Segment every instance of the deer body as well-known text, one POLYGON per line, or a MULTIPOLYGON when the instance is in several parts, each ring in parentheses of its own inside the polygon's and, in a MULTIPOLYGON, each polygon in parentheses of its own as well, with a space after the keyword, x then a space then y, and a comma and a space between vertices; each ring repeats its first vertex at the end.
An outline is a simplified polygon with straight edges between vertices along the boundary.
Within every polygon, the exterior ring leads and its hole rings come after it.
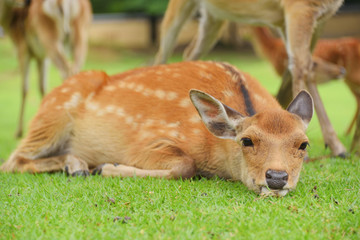
POLYGON ((190 17, 198 10, 202 13, 197 34, 185 52, 184 56, 186 60, 196 60, 208 53, 212 48, 218 39, 223 28, 227 20, 252 24, 259 24, 271 26, 277 28, 286 42, 287 52, 291 60, 288 66, 294 79, 293 90, 293 95, 305 88, 306 81, 311 69, 311 43, 313 36, 313 32, 317 30, 317 25, 321 25, 327 19, 333 15, 341 5, 344 0, 300 0, 296 1, 290 0, 255 0, 253 1, 243 0, 170 0, 161 28, 161 38, 159 50, 155 60, 155 64, 165 63, 170 55, 175 45, 177 36, 181 28, 190 17))
POLYGON ((42 97, 45 93, 47 76, 47 58, 48 56, 59 70, 63 79, 80 70, 85 61, 87 50, 87 29, 91 20, 91 6, 89 0, 35 0, 29 1, 29 5, 24 5, 26 1, 12 0, 0 0, 0 24, 11 38, 16 48, 22 77, 22 102, 17 133, 18 138, 22 135, 23 127, 23 117, 29 82, 29 64, 32 59, 36 60, 39 77, 39 86, 42 97), (66 57, 67 49, 73 54, 73 64, 66 57))
POLYGON ((257 81, 228 64, 207 62, 184 62, 182 63, 137 69, 109 77, 104 72, 84 72, 72 77, 45 97, 37 115, 31 123, 29 134, 1 168, 2 171, 16 171, 45 172, 65 169, 70 175, 88 174, 89 169, 95 169, 92 173, 100 173, 105 176, 147 176, 171 178, 188 178, 197 175, 209 177, 215 176, 242 181, 251 189, 259 193, 282 195, 295 188, 305 153, 304 147, 308 141, 304 132, 312 114, 312 101, 307 93, 290 105, 288 111, 282 109, 275 99, 261 87, 257 81), (279 187, 276 180, 272 182, 264 176, 271 170, 277 176, 285 173, 279 187), (206 93, 196 90, 191 90, 189 99, 189 89, 200 89, 206 93), (267 185, 274 190, 267 190, 267 185))

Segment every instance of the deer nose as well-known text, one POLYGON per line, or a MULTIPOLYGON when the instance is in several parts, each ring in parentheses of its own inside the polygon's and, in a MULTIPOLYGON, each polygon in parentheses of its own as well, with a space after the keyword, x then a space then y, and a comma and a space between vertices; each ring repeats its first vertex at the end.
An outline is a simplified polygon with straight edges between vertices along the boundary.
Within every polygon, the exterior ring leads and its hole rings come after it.
POLYGON ((278 171, 269 169, 269 170, 266 171, 266 181, 268 185, 269 188, 274 189, 282 189, 286 184, 288 180, 288 174, 284 171, 278 171))

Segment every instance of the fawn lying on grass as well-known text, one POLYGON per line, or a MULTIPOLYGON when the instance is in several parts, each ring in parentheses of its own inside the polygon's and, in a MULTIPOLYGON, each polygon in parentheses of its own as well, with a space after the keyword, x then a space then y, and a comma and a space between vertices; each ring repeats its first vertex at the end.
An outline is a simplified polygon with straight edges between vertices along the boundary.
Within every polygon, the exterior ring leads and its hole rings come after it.
POLYGON ((39 85, 42 96, 44 95, 46 87, 47 70, 46 58, 50 57, 53 62, 60 72, 63 78, 66 78, 80 70, 85 60, 87 51, 87 29, 91 21, 91 6, 89 0, 33 0, 29 1, 21 0, 0 0, 0 24, 11 38, 17 50, 18 59, 22 76, 22 101, 18 126, 16 136, 21 138, 23 131, 23 117, 29 82, 29 65, 31 59, 35 59, 37 63, 39 78, 39 85), (70 64, 66 57, 66 48, 67 44, 73 54, 74 62, 70 64))
MULTIPOLYGON (((319 64, 315 67, 323 66, 319 68, 320 73, 315 75, 315 81, 319 83, 328 81, 335 77, 338 71, 331 64, 345 69, 345 82, 356 98, 357 105, 357 109, 354 117, 347 132, 348 135, 356 121, 356 128, 350 151, 360 152, 360 117, 359 113, 360 105, 360 40, 355 38, 347 37, 343 38, 333 39, 321 39, 318 41, 313 53, 319 64), (329 74, 324 74, 327 70, 329 74)), ((275 37, 267 28, 259 27, 253 29, 255 44, 260 53, 270 61, 280 76, 285 72, 284 62, 288 62, 288 59, 284 44, 281 39, 275 37)))
POLYGON ((190 178, 196 175, 208 177, 217 176, 227 179, 240 180, 250 189, 262 194, 283 196, 296 187, 308 143, 305 130, 313 114, 313 100, 306 91, 301 91, 289 106, 287 111, 282 109, 275 99, 250 76, 225 63, 203 62, 183 62, 174 64, 137 69, 109 77, 105 73, 94 71, 84 72, 72 77, 45 97, 39 110, 30 127, 29 134, 1 167, 1 171, 46 172, 64 170, 71 175, 88 175, 89 171, 106 176, 138 177, 190 178))
POLYGON ((278 29, 286 43, 287 49, 290 59, 287 73, 284 75, 282 85, 279 90, 277 97, 282 106, 287 106, 293 97, 301 90, 307 87, 314 100, 315 109, 319 115, 324 116, 325 121, 320 124, 326 127, 323 131, 327 143, 335 156, 345 156, 347 150, 339 140, 330 122, 326 121, 327 117, 315 83, 311 81, 311 70, 312 66, 311 49, 315 43, 318 35, 318 31, 326 20, 336 12, 344 0, 254 0, 170 0, 162 23, 161 30, 160 47, 155 59, 155 64, 165 63, 173 50, 178 35, 182 27, 185 23, 196 11, 200 11, 201 15, 197 35, 185 51, 184 58, 187 60, 196 60, 211 50, 219 37, 222 29, 227 20, 235 21, 244 23, 268 25, 278 29))

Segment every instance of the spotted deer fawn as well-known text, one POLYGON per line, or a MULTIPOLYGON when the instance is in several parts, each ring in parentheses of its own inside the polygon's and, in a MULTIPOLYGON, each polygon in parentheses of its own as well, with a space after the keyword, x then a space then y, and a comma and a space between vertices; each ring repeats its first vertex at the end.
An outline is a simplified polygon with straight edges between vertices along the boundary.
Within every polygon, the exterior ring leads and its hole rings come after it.
POLYGON ((87 50, 87 30, 91 21, 92 14, 90 2, 87 0, 33 0, 29 1, 21 0, 0 0, 0 24, 11 38, 16 48, 22 77, 22 100, 18 128, 16 134, 17 138, 23 135, 23 118, 26 99, 28 90, 29 72, 29 65, 31 58, 36 60, 39 77, 39 82, 41 95, 44 95, 46 87, 47 69, 47 63, 46 58, 49 57, 58 69, 64 79, 74 73, 78 73, 85 61, 87 50), (66 59, 66 47, 69 47, 74 59, 72 64, 66 59))
MULTIPOLYGON (((356 122, 356 128, 354 137, 351 146, 351 150, 360 153, 360 119, 359 115, 360 103, 360 40, 355 38, 347 37, 336 39, 319 39, 313 53, 317 63, 315 73, 317 73, 314 78, 316 82, 325 82, 335 78, 337 74, 342 72, 345 74, 344 78, 347 85, 356 98, 357 108, 355 115, 347 133, 349 133, 356 122), (340 70, 345 69, 346 71, 340 70)), ((282 75, 285 71, 284 63, 288 61, 288 57, 285 48, 284 44, 281 39, 274 37, 268 28, 258 27, 253 29, 255 45, 259 52, 261 54, 270 61, 279 75, 282 75)), ((319 119, 323 118, 319 115, 319 119)))
MULTIPOLYGON (((280 33, 286 43, 287 48, 287 52, 290 57, 287 74, 284 74, 282 85, 277 96, 278 100, 285 107, 299 91, 307 87, 310 93, 314 99, 316 111, 322 115, 326 114, 319 95, 316 84, 312 80, 312 66, 311 49, 316 41, 318 29, 321 29, 321 25, 336 12, 343 2, 343 0, 261 0, 253 1, 241 0, 170 0, 162 24, 161 29, 160 46, 154 62, 156 64, 165 63, 172 52, 175 45, 178 34, 185 23, 196 11, 200 11, 201 17, 197 34, 184 53, 184 59, 189 60, 196 60, 203 56, 212 49, 218 39, 227 20, 246 23, 267 25, 276 28, 280 33)), ((328 120, 325 125, 327 127, 324 132, 327 143, 335 156, 345 156, 346 150, 342 143, 339 140, 330 122, 328 120)))
POLYGON ((188 178, 198 175, 207 177, 218 176, 222 178, 242 181, 250 189, 261 194, 283 196, 296 187, 308 143, 305 131, 313 113, 312 97, 305 91, 301 91, 285 111, 275 99, 252 77, 225 63, 205 62, 183 62, 174 64, 142 68, 111 76, 95 71, 84 72, 70 78, 45 97, 37 114, 31 124, 29 134, 1 167, 1 171, 10 172, 16 171, 37 173, 64 170, 71 175, 88 175, 91 168, 93 173, 105 176, 137 177, 188 178))

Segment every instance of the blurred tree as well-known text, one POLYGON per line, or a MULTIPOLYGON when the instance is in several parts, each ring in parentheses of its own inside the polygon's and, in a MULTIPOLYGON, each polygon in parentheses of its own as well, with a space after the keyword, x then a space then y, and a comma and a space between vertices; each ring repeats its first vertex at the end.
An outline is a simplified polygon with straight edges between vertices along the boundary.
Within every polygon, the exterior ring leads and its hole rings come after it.
POLYGON ((92 5, 94 13, 143 13, 147 15, 154 16, 162 16, 165 11, 169 0, 111 0, 91 0, 92 5))

